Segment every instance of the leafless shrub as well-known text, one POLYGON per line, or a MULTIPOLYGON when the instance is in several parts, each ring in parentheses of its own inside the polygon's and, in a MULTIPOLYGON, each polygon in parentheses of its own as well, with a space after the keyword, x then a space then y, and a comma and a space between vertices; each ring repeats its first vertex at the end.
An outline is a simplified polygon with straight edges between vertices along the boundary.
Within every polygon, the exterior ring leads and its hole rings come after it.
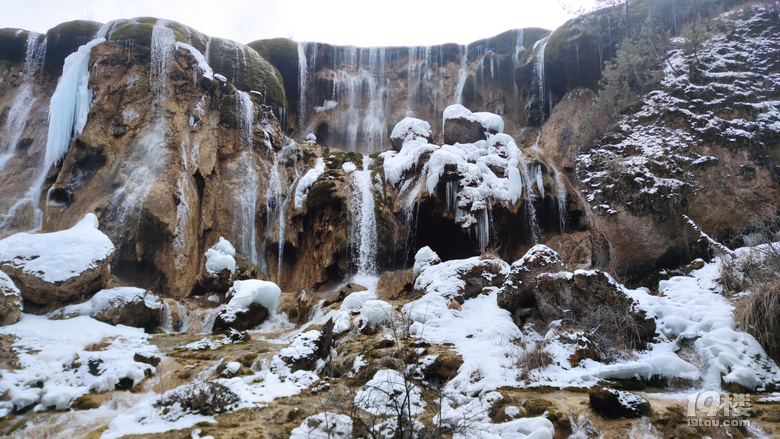
POLYGON ((163 394, 154 405, 159 408, 171 408, 178 404, 184 411, 205 415, 211 415, 225 412, 240 400, 239 396, 228 387, 218 382, 211 381, 207 382, 198 382, 177 387, 163 394))

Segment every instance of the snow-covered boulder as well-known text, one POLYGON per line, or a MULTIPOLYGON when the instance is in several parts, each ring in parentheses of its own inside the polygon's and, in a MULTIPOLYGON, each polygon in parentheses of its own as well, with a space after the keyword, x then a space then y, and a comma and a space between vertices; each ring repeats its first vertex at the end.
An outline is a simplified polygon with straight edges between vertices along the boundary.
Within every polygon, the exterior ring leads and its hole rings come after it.
POLYGON ((11 279, 4 273, 0 271, 0 326, 10 325, 18 322, 21 313, 23 309, 20 290, 16 287, 11 279))
POLYGON ((323 327, 322 331, 316 330, 307 331, 296 336, 289 346, 280 350, 279 357, 292 371, 303 370, 320 370, 325 364, 330 354, 334 339, 333 335, 334 322, 330 318, 323 327))
POLYGON ((504 122, 501 117, 495 114, 483 112, 477 113, 473 113, 465 107, 458 104, 454 104, 445 109, 443 115, 444 119, 443 132, 443 139, 445 144, 453 145, 456 143, 474 143, 480 140, 485 140, 488 134, 495 134, 503 132, 504 126, 504 122))
POLYGON ((474 257, 462 260, 453 260, 431 265, 422 264, 418 265, 416 256, 415 269, 422 267, 420 273, 415 282, 414 289, 415 293, 422 296, 428 292, 435 292, 439 295, 462 305, 464 301, 478 296, 488 287, 500 287, 504 282, 509 271, 509 264, 498 258, 487 255, 482 257, 474 257))
POLYGON ((76 315, 90 316, 100 321, 114 325, 123 325, 142 328, 150 331, 161 324, 163 313, 163 303, 158 297, 149 291, 140 288, 130 287, 119 287, 117 288, 101 290, 86 302, 67 306, 55 312, 55 315, 69 316, 76 315))
POLYGON ((268 314, 276 309, 281 292, 280 288, 275 283, 254 279, 236 281, 227 294, 228 302, 216 317, 213 328, 213 332, 222 332, 231 328, 240 331, 254 328, 267 318, 268 314))
POLYGON ((559 272, 564 270, 564 266, 557 252, 546 246, 540 244, 534 246, 521 258, 512 264, 509 274, 499 292, 497 298, 498 305, 512 313, 518 326, 522 326, 522 320, 520 316, 526 308, 533 307, 535 300, 531 280, 537 275, 542 273, 559 272))
POLYGON ((290 434, 290 439, 347 439, 352 437, 353 423, 352 419, 347 415, 323 412, 308 417, 302 422, 300 426, 292 430, 290 434))
POLYGON ((90 212, 78 223, 70 229, 49 233, 32 234, 28 233, 18 233, 0 241, 0 269, 8 274, 20 291, 23 299, 27 302, 26 312, 41 313, 88 297, 105 287, 110 273, 109 267, 115 248, 110 239, 98 229, 98 218, 90 212))
POLYGON ((613 419, 622 418, 636 418, 649 415, 651 411, 651 405, 647 400, 638 395, 625 391, 617 390, 598 386, 590 390, 589 399, 590 406, 593 411, 607 418, 613 419))
POLYGON ((202 273, 192 294, 203 295, 210 293, 225 294, 232 287, 238 266, 236 259, 236 252, 234 246, 227 240, 222 237, 220 237, 218 242, 206 251, 205 273, 202 273))
POLYGON ((406 142, 418 139, 426 139, 428 143, 433 143, 432 135, 432 131, 429 123, 422 120, 410 117, 406 117, 399 122, 394 127, 390 137, 391 144, 394 150, 399 151, 406 142))

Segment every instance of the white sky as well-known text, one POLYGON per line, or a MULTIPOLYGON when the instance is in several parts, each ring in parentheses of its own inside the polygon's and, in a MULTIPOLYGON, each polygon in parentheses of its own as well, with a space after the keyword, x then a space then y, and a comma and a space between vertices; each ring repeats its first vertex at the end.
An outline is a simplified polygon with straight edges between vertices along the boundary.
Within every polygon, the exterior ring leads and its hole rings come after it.
POLYGON ((430 45, 451 42, 463 44, 495 35, 510 29, 528 27, 556 28, 571 17, 561 9, 557 0, 388 0, 381 1, 363 0, 93 0, 1 0, 0 28, 11 27, 43 32, 60 23, 77 19, 90 19, 104 23, 113 19, 151 16, 178 21, 211 36, 226 38, 245 43, 263 38, 286 37, 299 41, 312 41, 355 46, 430 45))

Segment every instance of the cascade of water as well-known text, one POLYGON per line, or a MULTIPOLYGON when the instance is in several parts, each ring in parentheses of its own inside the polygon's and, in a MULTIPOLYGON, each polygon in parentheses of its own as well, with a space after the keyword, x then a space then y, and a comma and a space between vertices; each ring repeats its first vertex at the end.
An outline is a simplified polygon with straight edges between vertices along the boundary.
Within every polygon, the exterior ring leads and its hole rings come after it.
POLYGON ((210 62, 210 53, 212 41, 212 37, 209 36, 207 39, 206 47, 204 55, 204 57, 208 65, 210 62))
POLYGON ((167 27, 167 20, 159 19, 155 24, 152 31, 151 50, 150 89, 154 100, 163 99, 167 98, 169 93, 168 82, 169 67, 172 60, 176 41, 173 30, 167 27))
POLYGON ((18 88, 16 95, 8 113, 3 129, 0 133, 0 171, 4 168, 6 164, 14 154, 26 126, 32 108, 35 101, 32 84, 34 78, 43 64, 46 48, 46 39, 39 43, 41 35, 35 32, 30 32, 26 42, 25 64, 21 74, 22 83, 18 88))
POLYGON ((376 273, 376 262, 378 239, 376 227, 375 206, 372 184, 371 172, 369 168, 373 160, 367 156, 363 156, 363 170, 353 172, 350 184, 354 194, 354 205, 353 210, 357 215, 356 221, 352 223, 356 225, 352 230, 353 241, 358 243, 355 265, 357 270, 357 275, 372 275, 376 273))
POLYGON ((561 173, 557 169, 553 168, 555 177, 555 186, 559 219, 559 225, 561 233, 564 233, 566 228, 566 222, 568 199, 568 193, 561 173))
POLYGON ((307 43, 303 42, 297 42, 299 77, 299 98, 298 107, 299 129, 302 132, 306 119, 306 109, 307 101, 306 103, 308 80, 308 68, 306 55, 307 43))
POLYGON ((240 188, 239 202, 240 208, 240 216, 237 220, 236 233, 238 246, 241 252, 248 257, 253 264, 257 264, 257 240, 255 222, 258 186, 258 180, 254 165, 253 142, 253 127, 255 119, 255 108, 251 97, 248 93, 241 91, 236 91, 236 98, 237 110, 241 116, 238 122, 238 126, 242 153, 239 164, 240 188))
POLYGON ((549 36, 547 36, 536 43, 537 52, 536 53, 537 60, 536 65, 536 71, 538 80, 539 106, 541 113, 541 117, 540 121, 543 122, 550 113, 545 113, 546 91, 545 66, 545 51, 549 36))
POLYGON ((458 74, 458 80, 454 96, 454 104, 463 104, 463 90, 467 77, 467 45, 462 45, 462 51, 460 61, 460 68, 458 74))
MULTIPOLYGON (((301 175, 296 175, 291 184, 287 191, 287 195, 284 200, 279 211, 279 220, 278 253, 277 283, 281 282, 283 270, 283 263, 285 239, 286 219, 286 213, 290 200, 294 198, 294 190, 300 178, 301 175)), ((297 174, 297 167, 296 168, 296 174, 297 174)))
MULTIPOLYGON (((512 62, 512 71, 514 72, 519 64, 519 58, 522 51, 525 50, 524 41, 524 29, 520 28, 522 29, 518 29, 517 36, 517 40, 514 48, 512 62)), ((517 102, 519 98, 519 89, 516 81, 512 81, 515 100, 517 102)))

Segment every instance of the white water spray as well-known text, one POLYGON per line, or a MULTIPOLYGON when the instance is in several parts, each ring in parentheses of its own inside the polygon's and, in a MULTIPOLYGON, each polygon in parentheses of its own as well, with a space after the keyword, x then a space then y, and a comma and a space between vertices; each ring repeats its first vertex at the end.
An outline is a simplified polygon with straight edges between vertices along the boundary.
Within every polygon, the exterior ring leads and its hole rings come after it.
POLYGON ((354 195, 354 204, 353 209, 358 217, 352 222, 356 225, 352 231, 353 243, 357 242, 357 251, 355 265, 357 269, 357 276, 368 276, 376 274, 376 263, 378 238, 376 227, 375 206, 371 173, 369 168, 373 160, 367 156, 363 156, 363 169, 352 173, 351 185, 354 195))

